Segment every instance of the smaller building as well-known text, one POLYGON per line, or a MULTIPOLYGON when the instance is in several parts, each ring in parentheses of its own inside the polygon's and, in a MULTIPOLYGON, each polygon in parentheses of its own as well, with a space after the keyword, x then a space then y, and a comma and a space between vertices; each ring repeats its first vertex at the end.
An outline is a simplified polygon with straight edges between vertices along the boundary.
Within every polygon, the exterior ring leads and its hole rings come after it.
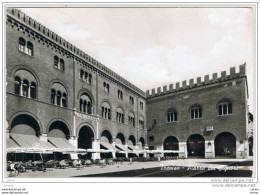
POLYGON ((190 79, 189 82, 183 81, 180 87, 180 83, 176 83, 175 88, 172 83, 168 88, 164 86, 162 92, 160 87, 151 91, 146 92, 146 109, 148 136, 148 144, 150 149, 165 150, 180 150, 179 157, 181 158, 200 157, 207 158, 224 157, 247 158, 249 152, 248 148, 247 127, 248 123, 247 112, 247 104, 248 94, 246 74, 246 63, 240 66, 239 72, 235 72, 235 67, 230 68, 230 73, 228 76, 225 71, 221 72, 221 77, 214 73, 211 80, 208 75, 204 75, 204 82, 201 77, 197 78, 195 84, 194 79, 190 79))

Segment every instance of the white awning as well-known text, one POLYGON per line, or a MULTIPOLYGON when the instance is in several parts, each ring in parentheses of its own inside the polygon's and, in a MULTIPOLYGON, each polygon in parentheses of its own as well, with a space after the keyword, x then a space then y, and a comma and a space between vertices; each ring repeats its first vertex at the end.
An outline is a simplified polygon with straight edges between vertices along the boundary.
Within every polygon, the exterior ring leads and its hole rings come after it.
MULTIPOLYGON (((23 151, 27 153, 51 153, 55 147, 49 143, 47 142, 43 142, 34 135, 26 135, 22 134, 10 133, 11 138, 15 141, 15 143, 19 145, 22 149, 23 147, 23 151)), ((18 150, 17 148, 16 150, 18 150)))
POLYGON ((118 152, 121 150, 119 150, 113 146, 109 143, 105 142, 100 142, 100 146, 101 145, 111 152, 118 152))
POLYGON ((121 150, 127 153, 132 153, 132 150, 128 149, 125 145, 119 144, 115 144, 116 148, 117 147, 121 150))

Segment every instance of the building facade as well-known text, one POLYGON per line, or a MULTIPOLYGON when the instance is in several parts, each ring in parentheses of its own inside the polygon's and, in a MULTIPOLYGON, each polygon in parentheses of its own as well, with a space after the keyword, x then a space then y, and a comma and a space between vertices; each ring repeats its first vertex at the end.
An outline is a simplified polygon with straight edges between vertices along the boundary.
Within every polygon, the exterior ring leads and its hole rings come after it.
MULTIPOLYGON (((154 89, 145 93, 141 90, 99 62, 25 14, 18 10, 10 8, 6 13, 6 133, 7 139, 21 146, 28 136, 35 138, 41 142, 50 142, 54 144, 59 144, 57 138, 64 139, 63 143, 68 142, 78 148, 91 149, 96 150, 114 147, 118 151, 130 151, 136 149, 144 149, 148 147, 159 150, 180 150, 179 157, 186 158, 190 156, 212 158, 216 156, 235 156, 239 158, 246 157, 247 153, 247 89, 245 65, 241 65, 238 74, 232 67, 228 76, 224 71, 219 78, 217 74, 213 74, 213 80, 209 80, 209 76, 205 76, 204 83, 198 77, 196 85, 192 79, 188 85, 184 81, 181 88, 179 82, 174 89, 172 84, 169 89, 164 85, 162 92, 159 87, 156 94, 154 89)), ((93 152, 92 157, 99 158, 101 153, 93 152)), ((111 157, 116 157, 115 151, 111 157)))
POLYGON ((65 138, 73 145, 80 148, 86 148, 99 149, 101 142, 114 143, 144 147, 146 143, 145 98, 145 93, 135 86, 97 61, 28 16, 16 9, 8 9, 6 17, 6 71, 7 75, 6 92, 6 105, 7 135, 8 139, 12 133, 34 135, 42 141, 47 142, 49 137, 54 137, 65 138))
POLYGON ((246 76, 246 64, 240 65, 239 72, 235 72, 235 67, 230 68, 230 73, 228 76, 226 71, 221 72, 221 76, 218 77, 217 73, 213 73, 211 81, 208 75, 204 76, 204 82, 199 76, 194 84, 194 79, 189 79, 189 85, 185 80, 180 87, 180 83, 176 83, 175 87, 171 84, 168 90, 166 85, 161 92, 161 88, 155 89, 146 92, 146 98, 148 138, 148 143, 151 149, 168 150, 180 150, 179 157, 183 158, 192 157, 203 157, 207 158, 224 157, 246 158, 249 152, 248 149, 247 126, 248 122, 247 113, 247 102, 248 96, 246 76))

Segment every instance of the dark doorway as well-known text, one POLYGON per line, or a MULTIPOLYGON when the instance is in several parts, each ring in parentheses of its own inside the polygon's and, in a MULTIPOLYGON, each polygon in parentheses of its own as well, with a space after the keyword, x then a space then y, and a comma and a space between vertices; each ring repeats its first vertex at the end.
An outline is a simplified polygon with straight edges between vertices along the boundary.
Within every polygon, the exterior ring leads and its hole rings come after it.
POLYGON ((202 136, 198 134, 193 134, 195 135, 192 135, 188 138, 187 143, 188 156, 193 157, 204 157, 205 155, 205 141, 203 137, 204 136, 202 136))
MULTIPOLYGON (((179 150, 179 143, 176 137, 172 136, 167 137, 164 141, 163 146, 164 151, 165 150, 179 150)), ((178 153, 165 153, 164 156, 178 156, 178 153)))
POLYGON ((230 157, 235 158, 236 156, 236 140, 235 136, 231 133, 227 132, 223 132, 216 136, 214 143, 215 143, 215 155, 218 156, 230 157))
MULTIPOLYGON (((79 132, 78 141, 78 148, 80 148, 87 149, 92 148, 92 142, 94 139, 94 134, 91 128, 87 126, 83 126, 80 130, 79 132)), ((88 159, 92 158, 91 157, 91 153, 86 153, 88 154, 84 156, 88 159)))

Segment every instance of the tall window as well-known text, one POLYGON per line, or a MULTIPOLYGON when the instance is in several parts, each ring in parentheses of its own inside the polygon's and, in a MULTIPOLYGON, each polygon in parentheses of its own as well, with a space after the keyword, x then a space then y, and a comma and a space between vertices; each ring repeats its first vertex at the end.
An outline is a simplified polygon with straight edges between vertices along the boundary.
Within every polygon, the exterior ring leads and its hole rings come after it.
POLYGON ((67 93, 64 87, 64 86, 59 83, 55 83, 52 85, 51 94, 51 104, 52 104, 62 107, 67 107, 67 93))
POLYGON ((85 93, 83 93, 80 98, 79 103, 79 108, 80 112, 82 112, 88 114, 93 114, 93 111, 92 102, 89 96, 85 93))
POLYGON ((131 103, 133 106, 134 102, 134 99, 131 95, 129 98, 130 105, 131 103))
POLYGON ((88 82, 89 83, 91 84, 92 82, 92 75, 90 74, 89 73, 88 82))
POLYGON ((58 56, 54 56, 54 67, 62 71, 65 71, 65 64, 64 60, 59 58, 58 56))
POLYGON ((33 56, 33 45, 32 43, 28 41, 27 43, 24 38, 20 37, 19 40, 19 47, 18 47, 20 52, 22 52, 30 56, 33 56))
POLYGON ((120 90, 118 90, 118 97, 119 99, 123 99, 123 92, 120 90))
POLYGON ((143 107, 143 102, 140 102, 140 109, 143 110, 144 106, 143 107))
POLYGON ((86 82, 90 84, 92 84, 92 74, 85 71, 81 69, 80 72, 80 78, 81 80, 86 82))
POLYGON ((109 92, 110 88, 109 89, 109 84, 107 82, 103 82, 104 91, 107 92, 109 92))
POLYGON ((19 51, 24 52, 25 52, 25 47, 26 43, 25 39, 24 39, 20 37, 19 40, 19 51))
POLYGON ((202 117, 202 111, 201 107, 197 106, 192 108, 191 109, 190 111, 191 119, 198 119, 202 117))
POLYGON ((56 96, 56 92, 53 88, 51 91, 51 102, 52 104, 56 104, 55 101, 56 96))
POLYGON ((83 80, 84 78, 84 71, 82 70, 80 70, 80 79, 83 80))
POLYGON ((61 106, 61 92, 59 91, 57 91, 57 105, 60 106, 61 106))
POLYGON ((65 71, 65 69, 64 60, 62 59, 60 59, 60 69, 61 71, 65 71))
POLYGON ((31 42, 27 42, 27 54, 31 56, 33 56, 33 44, 31 42))
POLYGON ((225 115, 232 114, 232 104, 229 102, 222 102, 224 103, 219 103, 218 106, 218 114, 221 115, 225 115))
POLYGON ((110 120, 111 118, 111 112, 110 105, 106 102, 105 101, 102 105, 101 110, 102 108, 101 112, 102 110, 101 117, 104 119, 106 119, 110 120))
POLYGON ((34 99, 36 98, 36 84, 33 82, 32 81, 30 88, 31 89, 30 93, 30 97, 34 99))
POLYGON ((120 123, 124 123, 124 114, 122 109, 120 108, 118 108, 116 114, 117 122, 120 123))
POLYGON ((24 80, 22 86, 22 91, 23 89, 22 94, 24 97, 28 97, 29 83, 27 80, 24 80))
POLYGON ((54 67, 57 68, 58 68, 59 60, 60 59, 56 56, 54 56, 54 67))
POLYGON ((144 122, 143 118, 140 118, 139 121, 139 127, 140 129, 144 129, 144 122))
POLYGON ((63 107, 67 107, 67 96, 64 92, 62 98, 62 105, 63 107))
POLYGON ((168 111, 167 114, 167 122, 173 122, 177 121, 177 112, 174 110, 170 110, 172 111, 168 111))
POLYGON ((129 125, 131 126, 135 126, 135 118, 133 113, 129 113, 129 125))
POLYGON ((21 81, 22 80, 18 77, 15 77, 15 94, 20 95, 21 81))

